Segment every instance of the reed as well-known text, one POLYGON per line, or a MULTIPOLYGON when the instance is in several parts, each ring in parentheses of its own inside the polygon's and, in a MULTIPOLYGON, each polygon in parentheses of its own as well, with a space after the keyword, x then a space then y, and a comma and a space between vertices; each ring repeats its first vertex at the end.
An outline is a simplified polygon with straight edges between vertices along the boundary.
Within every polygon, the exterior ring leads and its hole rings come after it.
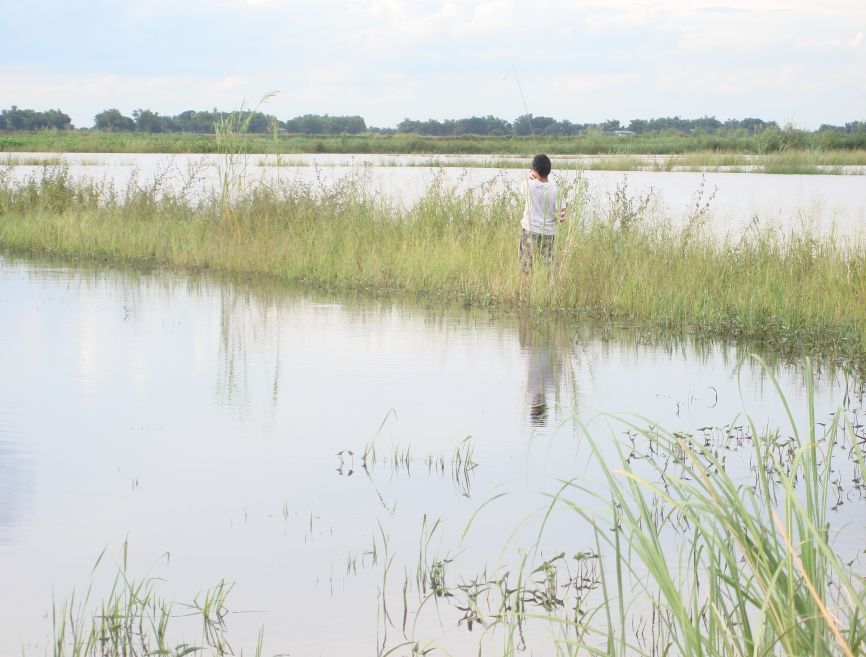
MULTIPOLYGON (((502 549, 511 568, 465 576, 459 558, 448 559, 448 570, 437 571, 435 597, 449 603, 459 624, 483 626, 485 639, 499 634, 499 655, 526 649, 559 655, 707 657, 786 656, 853 657, 866 651, 866 581, 859 558, 865 524, 855 521, 832 527, 835 491, 842 473, 861 493, 852 503, 862 505, 864 435, 856 419, 859 409, 839 407, 829 423, 817 422, 811 364, 806 360, 806 418, 798 421, 769 368, 761 363, 787 414, 788 426, 760 430, 749 416, 742 420, 746 428, 731 429, 728 438, 738 443, 747 456, 726 464, 726 450, 705 436, 663 430, 642 419, 605 417, 581 426, 581 442, 590 452, 585 475, 566 481, 549 493, 533 548, 515 553, 511 544, 502 549), (574 525, 574 542, 564 551, 543 560, 538 556, 547 525, 555 515, 558 524, 574 525)), ((419 573, 433 570, 425 548, 433 530, 423 526, 419 573)), ((419 588, 421 610, 433 594, 419 588)), ((460 542, 473 531, 474 514, 460 542)))
MULTIPOLYGON (((223 581, 202 592, 189 604, 174 603, 159 595, 159 579, 148 575, 137 579, 130 570, 128 542, 123 542, 113 581, 103 599, 94 594, 94 579, 98 577, 106 550, 100 554, 91 572, 91 582, 80 597, 73 591, 67 601, 52 604, 53 657, 103 657, 109 655, 183 657, 190 654, 207 654, 216 657, 234 654, 227 640, 227 598, 232 586, 223 581)), ((262 636, 260 632, 256 655, 260 655, 262 636)), ((168 561, 167 553, 163 558, 168 561)))
POLYGON ((254 275, 333 287, 403 291, 503 308, 519 307, 635 322, 707 336, 747 338, 793 353, 817 353, 862 361, 866 355, 866 256, 857 244, 800 231, 785 233, 756 224, 742 237, 722 239, 706 234, 706 194, 698 198, 687 226, 678 228, 657 215, 652 195, 630 196, 623 183, 607 199, 589 199, 579 178, 563 180, 564 193, 570 197, 569 216, 557 235, 554 267, 539 266, 528 277, 522 274, 515 257, 521 199, 509 185, 454 191, 439 177, 411 208, 392 205, 369 193, 361 173, 330 183, 257 184, 230 196, 217 191, 203 198, 131 182, 124 190, 96 182, 74 182, 65 167, 56 167, 16 183, 7 170, 0 169, 0 248, 8 251, 53 254, 127 265, 156 265, 254 275))
POLYGON ((652 601, 656 639, 651 646, 641 644, 624 621, 610 623, 601 633, 613 655, 653 654, 653 650, 679 655, 838 655, 848 657, 863 653, 866 643, 862 627, 866 606, 866 585, 853 566, 838 555, 829 523, 834 455, 859 447, 851 425, 845 425, 841 412, 823 429, 815 420, 814 393, 809 393, 808 421, 799 427, 769 369, 767 375, 778 390, 790 420, 786 459, 775 457, 770 447, 780 437, 775 432, 760 432, 752 422, 754 477, 751 481, 729 473, 719 455, 702 440, 680 433, 634 428, 654 457, 638 461, 623 448, 613 460, 597 439, 588 438, 595 460, 608 486, 602 491, 578 481, 567 482, 553 499, 571 509, 594 526, 605 570, 604 605, 613 609, 608 618, 627 617, 630 597, 639 596, 652 601), (569 500, 569 490, 579 490, 595 499, 604 511, 596 513, 569 500))
MULTIPOLYGON (((480 154, 530 156, 536 152, 545 152, 552 155, 599 154, 619 155, 709 153, 722 154, 783 155, 798 153, 807 158, 820 157, 831 152, 835 164, 862 164, 866 147, 862 133, 845 134, 780 130, 767 130, 761 133, 734 132, 714 134, 649 133, 626 138, 594 131, 579 136, 483 136, 435 137, 410 134, 314 135, 276 135, 277 152, 287 154, 315 153, 370 154, 480 154)), ((89 130, 0 134, 0 151, 119 153, 222 153, 214 135, 182 133, 122 133, 89 130)), ((274 153, 275 134, 249 134, 244 147, 246 153, 274 153)))

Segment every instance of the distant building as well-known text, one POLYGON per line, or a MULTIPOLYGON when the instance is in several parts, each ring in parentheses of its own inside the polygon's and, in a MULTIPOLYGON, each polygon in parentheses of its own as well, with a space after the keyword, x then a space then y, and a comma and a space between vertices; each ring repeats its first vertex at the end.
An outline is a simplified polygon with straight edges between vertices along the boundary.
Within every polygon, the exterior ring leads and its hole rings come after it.
POLYGON ((633 131, 629 130, 615 130, 617 131, 613 131, 613 134, 621 137, 636 136, 637 133, 633 131))

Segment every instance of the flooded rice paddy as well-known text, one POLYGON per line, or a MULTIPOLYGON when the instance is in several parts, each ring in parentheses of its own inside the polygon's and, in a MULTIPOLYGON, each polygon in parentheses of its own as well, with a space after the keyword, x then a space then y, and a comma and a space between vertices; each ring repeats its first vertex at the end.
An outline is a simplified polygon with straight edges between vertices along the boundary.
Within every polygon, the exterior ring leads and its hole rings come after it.
MULTIPOLYGON (((755 476, 751 455, 756 428, 780 427, 770 450, 784 460, 791 430, 782 399, 787 400, 799 425, 808 421, 809 393, 803 364, 764 353, 768 370, 736 344, 679 339, 634 327, 573 322, 434 303, 427 299, 381 298, 166 273, 69 266, 0 256, 0 582, 0 654, 44 655, 52 652, 52 607, 86 591, 99 601, 128 545, 128 569, 138 577, 155 576, 165 600, 190 601, 221 580, 232 584, 225 625, 234 651, 253 655, 263 627, 262 654, 379 655, 410 639, 457 654, 502 654, 502 635, 471 631, 473 584, 485 573, 515 572, 522 554, 533 552, 556 564, 558 555, 591 555, 596 548, 587 525, 574 514, 551 517, 540 531, 541 515, 561 481, 576 478, 591 488, 601 479, 586 450, 588 433, 613 460, 616 444, 630 444, 651 459, 635 430, 654 426, 701 437, 742 481, 755 476), (780 397, 769 375, 777 377, 784 396, 780 397), (90 571, 105 548, 101 569, 90 571)), ((866 508, 864 487, 845 445, 837 462, 829 519, 838 553, 863 569, 866 508)), ((843 368, 817 364, 813 399, 822 427, 839 411, 861 432, 865 419, 863 385, 843 368)), ((598 575, 591 561, 576 559, 565 581, 577 596, 598 575)), ((526 630, 527 654, 551 654, 548 627, 526 630)), ((543 569, 533 598, 540 609, 548 602, 543 569)), ((589 507, 595 503, 589 495, 575 500, 589 507)))
MULTIPOLYGON (((409 206, 436 182, 458 190, 500 191, 519 182, 526 173, 520 169, 491 167, 491 162, 514 162, 514 158, 482 156, 459 156, 305 155, 232 157, 230 163, 221 155, 106 154, 64 154, 18 153, 8 155, 4 165, 13 177, 40 176, 45 167, 66 166, 72 177, 103 181, 122 191, 132 182, 143 187, 202 195, 219 188, 221 176, 230 170, 241 188, 262 184, 296 184, 328 186, 351 177, 360 188, 387 201, 409 206), (450 166, 457 160, 462 166, 450 166)), ((655 217, 681 225, 694 211, 696 206, 709 202, 709 227, 716 235, 737 237, 754 228, 779 228, 785 232, 809 230, 817 234, 832 234, 845 239, 862 240, 866 216, 866 196, 861 168, 851 167, 849 175, 813 175, 676 171, 630 171, 583 170, 589 165, 604 166, 604 156, 593 158, 554 158, 554 173, 567 182, 580 175, 588 184, 588 195, 596 204, 604 204, 621 184, 633 198, 650 193, 655 217)), ((650 166, 666 156, 644 156, 650 166)))

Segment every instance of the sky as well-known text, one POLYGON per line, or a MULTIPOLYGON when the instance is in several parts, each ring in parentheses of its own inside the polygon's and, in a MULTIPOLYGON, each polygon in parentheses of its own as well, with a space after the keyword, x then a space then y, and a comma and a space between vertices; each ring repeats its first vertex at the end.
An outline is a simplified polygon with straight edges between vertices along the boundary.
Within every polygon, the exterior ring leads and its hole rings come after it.
POLYGON ((866 0, 593 0, 367 1, 203 0, 31 0, 27 2, 0 0, 0 108, 62 109, 77 127, 91 127, 95 113, 115 107, 128 116, 139 107, 172 116, 186 110, 257 108, 282 120, 305 114, 362 115, 369 126, 394 127, 405 118, 423 120, 492 115, 511 120, 527 112, 582 123, 667 116, 733 118, 755 117, 808 129, 866 119, 866 0), (270 92, 278 93, 259 105, 270 92))

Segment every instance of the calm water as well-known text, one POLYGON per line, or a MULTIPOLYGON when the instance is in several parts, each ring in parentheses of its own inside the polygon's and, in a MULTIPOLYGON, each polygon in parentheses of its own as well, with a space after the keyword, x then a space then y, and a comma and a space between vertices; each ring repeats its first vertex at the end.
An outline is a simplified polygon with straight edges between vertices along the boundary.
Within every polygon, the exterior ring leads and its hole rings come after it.
MULTIPOLYGON (((739 413, 749 411, 759 425, 786 426, 778 397, 763 371, 730 344, 682 342, 623 327, 575 325, 402 299, 380 299, 232 283, 170 274, 76 268, 0 258, 0 654, 49 653, 51 596, 61 601, 88 586, 92 566, 104 547, 111 576, 123 541, 129 539, 131 572, 166 578, 159 590, 166 598, 186 601, 223 578, 233 584, 228 624, 234 648, 252 655, 259 627, 264 627, 265 653, 374 655, 384 633, 380 617, 384 542, 393 560, 387 590, 398 610, 404 574, 416 571, 423 521, 444 520, 431 541, 430 552, 454 553, 462 529, 486 499, 507 492, 475 519, 458 564, 465 576, 508 560, 535 535, 537 522, 513 535, 517 522, 540 509, 560 478, 594 476, 579 446, 575 418, 590 423, 594 434, 612 441, 622 428, 598 412, 637 413, 674 431, 745 424, 739 413), (468 435, 477 467, 466 477, 452 474, 452 454, 468 435), (359 455, 373 443, 377 462, 364 472, 359 455), (376 543, 378 562, 368 554, 376 543)), ((817 379, 818 416, 825 419, 844 401, 855 418, 863 415, 862 388, 824 369, 817 379)), ((466 655, 479 638, 456 625, 460 613, 445 607, 420 619, 418 632, 466 655)), ((859 559, 866 527, 862 494, 846 488, 845 503, 832 513, 834 527, 846 527, 838 548, 859 559)), ((550 524, 542 542, 548 553, 589 549, 589 532, 571 515, 550 524)), ((799 417, 805 415, 803 369, 796 363, 773 368, 799 417)), ((105 578, 95 575, 93 597, 104 595, 105 578)), ((400 630, 390 627, 389 645, 400 642, 400 630)), ((840 479, 851 475, 849 467, 839 464, 840 479)))
MULTIPOLYGON (((709 227, 717 234, 739 236, 754 224, 798 231, 806 229, 823 234, 832 233, 862 242, 866 228, 866 178, 862 175, 794 175, 731 173, 585 171, 581 174, 587 182, 592 205, 604 206, 618 185, 624 184, 633 197, 653 189, 655 216, 680 224, 697 204, 704 204, 716 190, 709 209, 709 227), (696 195, 704 180, 704 192, 700 202, 696 195)), ((502 189, 521 180, 527 172, 517 169, 435 167, 423 166, 433 160, 443 162, 455 157, 462 161, 472 161, 473 156, 444 156, 332 155, 287 155, 278 168, 274 157, 250 156, 234 163, 234 172, 242 172, 251 185, 261 181, 330 185, 349 176, 357 177, 364 188, 393 203, 412 204, 438 176, 453 189, 502 189)), ((114 154, 61 154, 16 153, 14 162, 63 158, 73 177, 108 181, 122 190, 133 180, 146 187, 157 181, 160 188, 202 193, 217 186, 224 158, 214 155, 114 154)), ((554 160, 554 166, 565 179, 572 179, 581 161, 554 160)), ((42 166, 12 166, 15 177, 41 174, 42 166)), ((475 156, 479 163, 490 156, 475 156)))

